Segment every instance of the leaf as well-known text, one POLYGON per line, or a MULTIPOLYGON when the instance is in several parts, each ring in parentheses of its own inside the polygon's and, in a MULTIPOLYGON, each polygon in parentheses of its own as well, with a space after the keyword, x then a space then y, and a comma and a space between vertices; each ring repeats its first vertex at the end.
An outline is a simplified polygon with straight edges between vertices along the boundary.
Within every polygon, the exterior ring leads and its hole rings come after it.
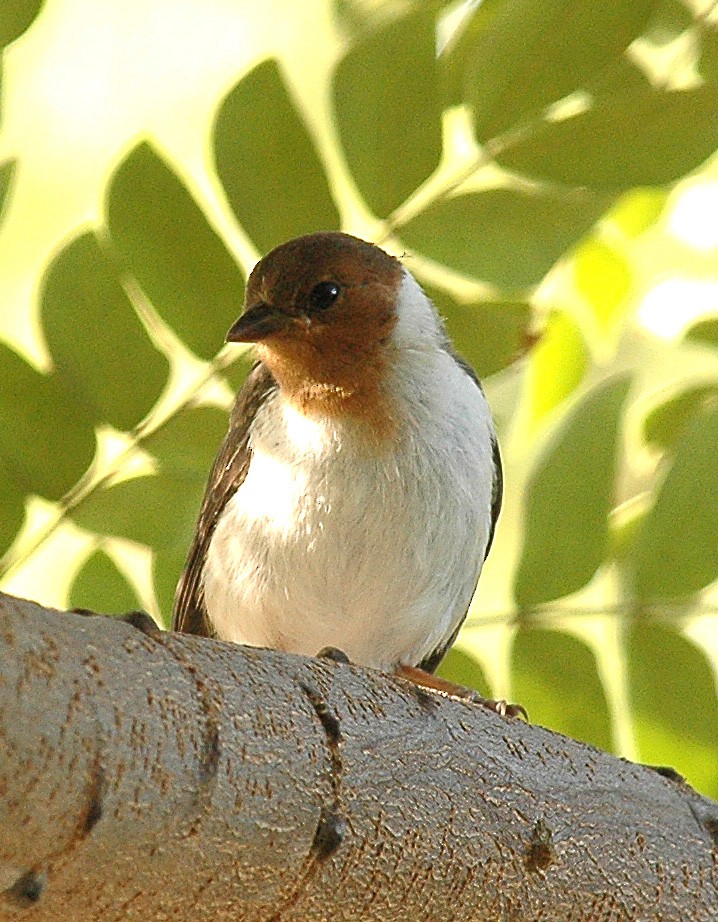
POLYGON ((14 184, 14 180, 17 164, 17 160, 9 159, 0 164, 0 224, 1 224, 5 214, 10 194, 14 184))
POLYGON ((578 193, 569 196, 544 194, 536 191, 495 189, 488 191, 464 194, 431 205, 399 230, 402 240, 418 252, 459 272, 491 283, 508 292, 517 292, 537 284, 567 249, 589 230, 610 203, 607 199, 578 193))
POLYGON ((514 637, 511 661, 511 696, 526 708, 533 724, 538 724, 609 751, 614 750, 614 739, 606 697, 598 672, 594 654, 584 642, 571 635, 560 631, 533 628, 519 630, 514 637))
POLYGON ((4 459, 0 453, 0 556, 11 546, 17 536, 23 524, 25 516, 25 491, 22 485, 13 472, 8 468, 4 459))
POLYGON ((121 430, 128 430, 143 418, 155 403, 168 378, 169 362, 152 344, 118 278, 117 270, 91 232, 75 240, 61 251, 45 273, 42 297, 42 323, 57 373, 85 406, 96 423, 107 422, 121 430))
POLYGON ((490 698, 492 693, 479 662, 468 653, 461 649, 454 647, 445 656, 437 670, 438 675, 458 685, 474 689, 483 697, 490 698))
POLYGON ((572 394, 584 379, 590 362, 588 346, 577 323, 568 312, 555 310, 549 314, 538 342, 532 353, 528 371, 527 391, 529 402, 529 413, 532 423, 539 421, 572 394))
POLYGON ((39 13, 43 5, 44 0, 7 0, 0 9, 0 50, 18 38, 27 30, 39 13))
POLYGON ((441 112, 436 51, 436 5, 432 3, 372 32, 353 46, 339 63, 334 76, 333 91, 337 125, 345 156, 359 190, 377 215, 386 216, 403 202, 434 172, 441 158, 441 112))
POLYGON ((685 335, 685 341, 715 348, 718 348, 718 318, 710 318, 700 321, 689 328, 685 335))
POLYGON ((610 222, 629 238, 637 237, 655 224, 663 213, 669 194, 667 190, 654 188, 639 188, 626 193, 622 196, 616 206, 607 217, 610 222))
POLYGON ((489 20, 486 28, 477 30, 470 60, 471 89, 469 96, 473 109, 475 130, 478 138, 485 141, 517 125, 549 104, 590 85, 601 76, 605 68, 618 60, 629 45, 645 28, 657 4, 656 0, 604 0, 600 3, 589 0, 486 0, 474 12, 474 18, 489 20))
POLYGON ((286 240, 303 234, 340 228, 340 219, 316 145, 287 89, 277 62, 269 59, 256 67, 240 80, 223 101, 216 118, 213 133, 215 165, 229 202, 238 220, 261 252, 265 253, 286 240))
POLYGON ((190 534, 185 545, 156 551, 153 556, 153 572, 155 592, 160 608, 162 624, 166 629, 170 628, 175 593, 179 578, 184 568, 189 548, 191 538, 190 534))
POLYGON ((689 387, 654 407, 645 417, 643 423, 643 439, 658 450, 665 451, 674 448, 685 433, 687 426, 696 415, 709 410, 711 406, 718 406, 718 384, 706 384, 689 387))
POLYGON ((628 687, 635 734, 641 760, 653 764, 673 767, 686 776, 689 782, 705 794, 714 798, 718 796, 718 703, 713 671, 706 657, 699 648, 672 628, 660 624, 639 621, 629 633, 627 645, 627 663, 628 687))
POLYGON ((463 303, 453 298, 448 292, 424 285, 424 290, 434 303, 445 322, 448 333, 456 350, 476 371, 480 377, 490 376, 518 359, 526 352, 531 318, 531 306, 525 302, 495 302, 487 301, 463 303))
POLYGON ((527 494, 523 543, 514 589, 517 605, 522 608, 530 608, 572 593, 588 583, 604 559, 608 548, 608 516, 611 509, 621 411, 629 388, 629 379, 625 376, 616 376, 594 388, 565 418, 542 454, 529 482, 527 494))
POLYGON ((183 545, 188 548, 191 540, 204 489, 206 477, 168 472, 124 481, 92 494, 74 510, 73 517, 77 524, 97 534, 114 536, 141 543, 158 550, 175 548, 183 545))
POLYGON ((69 607, 74 608, 82 608, 99 613, 125 613, 142 608, 135 590, 119 570, 113 560, 102 551, 96 551, 85 562, 75 578, 71 589, 69 607))
POLYGON ((676 448, 672 464, 658 490, 654 505, 645 517, 635 548, 633 586, 638 598, 646 600, 684 598, 702 589, 718 578, 718 518, 715 501, 718 494, 718 407, 712 401, 709 409, 694 416, 676 448))
POLYGON ((223 344, 227 329, 240 311, 244 288, 242 272, 222 241, 211 227, 189 191, 149 144, 143 143, 135 148, 119 166, 111 181, 107 203, 107 217, 111 239, 129 270, 136 278, 160 315, 196 354, 205 359, 213 357, 223 344))
POLYGON ((175 416, 159 430, 144 440, 143 447, 154 454, 160 462, 163 471, 194 475, 205 480, 209 477, 210 468, 228 428, 228 417, 225 411, 213 406, 203 406, 185 409, 175 416))
POLYGON ((624 254, 604 241, 596 238, 589 238, 582 245, 574 256, 573 267, 576 288, 586 300, 601 329, 605 332, 612 331, 623 318, 632 286, 632 274, 629 262, 624 254))
POLYGON ((34 492, 56 501, 77 481, 90 465, 95 452, 95 435, 92 421, 84 406, 76 401, 57 377, 39 373, 5 345, 0 345, 0 455, 4 460, 8 476, 20 486, 24 493, 34 492))
POLYGON ((538 179, 599 190, 619 191, 638 186, 658 186, 673 182, 703 163, 718 148, 718 87, 702 86, 694 89, 670 92, 650 90, 612 96, 597 102, 590 110, 558 122, 545 123, 541 130, 526 136, 496 157, 502 166, 538 179))

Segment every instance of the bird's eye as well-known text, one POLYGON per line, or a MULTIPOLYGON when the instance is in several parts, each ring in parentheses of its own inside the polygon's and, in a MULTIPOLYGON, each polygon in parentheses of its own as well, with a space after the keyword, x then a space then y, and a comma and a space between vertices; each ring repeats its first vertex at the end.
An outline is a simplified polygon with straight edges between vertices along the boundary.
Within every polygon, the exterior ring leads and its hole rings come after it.
POLYGON ((318 284, 312 289, 309 295, 309 305, 312 310, 317 311, 322 311, 330 307, 337 299, 341 291, 340 287, 337 283, 330 281, 326 281, 318 284))

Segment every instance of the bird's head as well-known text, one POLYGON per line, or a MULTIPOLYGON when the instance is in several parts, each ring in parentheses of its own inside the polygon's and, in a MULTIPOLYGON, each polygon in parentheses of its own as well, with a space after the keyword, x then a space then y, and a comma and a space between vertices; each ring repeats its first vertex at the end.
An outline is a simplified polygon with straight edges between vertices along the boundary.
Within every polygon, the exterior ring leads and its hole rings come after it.
POLYGON ((396 347, 392 334, 397 324, 399 293, 406 273, 399 261, 378 247, 347 234, 335 232, 304 235, 275 248, 254 267, 248 282, 244 312, 226 335, 229 342, 255 342, 258 355, 274 374, 283 392, 306 411, 332 414, 375 415, 382 399, 384 379, 396 347))

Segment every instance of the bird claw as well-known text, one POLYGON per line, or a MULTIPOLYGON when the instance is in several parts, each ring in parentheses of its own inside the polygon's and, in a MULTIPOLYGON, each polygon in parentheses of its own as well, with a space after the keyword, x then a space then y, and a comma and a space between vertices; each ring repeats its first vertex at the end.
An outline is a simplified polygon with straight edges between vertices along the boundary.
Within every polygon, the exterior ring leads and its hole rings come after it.
POLYGON ((328 659, 341 664, 350 664, 350 660, 347 654, 336 647, 328 646, 323 648, 316 654, 317 658, 328 659))
POLYGON ((528 722, 529 718, 526 710, 522 705, 509 703, 503 699, 492 699, 484 698, 476 693, 470 700, 498 714, 503 717, 508 717, 512 718, 521 717, 528 722))

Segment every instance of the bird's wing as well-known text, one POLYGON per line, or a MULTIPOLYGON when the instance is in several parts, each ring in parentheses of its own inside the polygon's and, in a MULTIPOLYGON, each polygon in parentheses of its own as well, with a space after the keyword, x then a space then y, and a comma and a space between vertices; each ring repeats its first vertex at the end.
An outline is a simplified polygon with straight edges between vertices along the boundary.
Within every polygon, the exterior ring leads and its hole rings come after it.
POLYGON ((245 479, 250 463, 249 431, 251 422, 266 399, 278 386, 266 366, 259 362, 254 365, 238 395, 230 420, 228 432, 221 446, 211 471, 202 504, 193 541, 175 596, 172 630, 209 637, 212 633, 205 606, 203 586, 203 569, 212 536, 218 520, 226 504, 245 479))
MULTIPOLYGON (((499 446, 496 437, 492 434, 493 473, 489 531, 488 539, 484 555, 485 560, 491 548, 499 515, 501 510, 503 494, 503 469, 499 446)), ((466 617, 466 613, 447 640, 443 642, 419 663, 419 667, 427 672, 433 672, 438 666, 445 655, 456 639, 466 617)), ((460 356, 450 350, 453 357, 461 367, 483 393, 481 383, 473 368, 460 356)))

